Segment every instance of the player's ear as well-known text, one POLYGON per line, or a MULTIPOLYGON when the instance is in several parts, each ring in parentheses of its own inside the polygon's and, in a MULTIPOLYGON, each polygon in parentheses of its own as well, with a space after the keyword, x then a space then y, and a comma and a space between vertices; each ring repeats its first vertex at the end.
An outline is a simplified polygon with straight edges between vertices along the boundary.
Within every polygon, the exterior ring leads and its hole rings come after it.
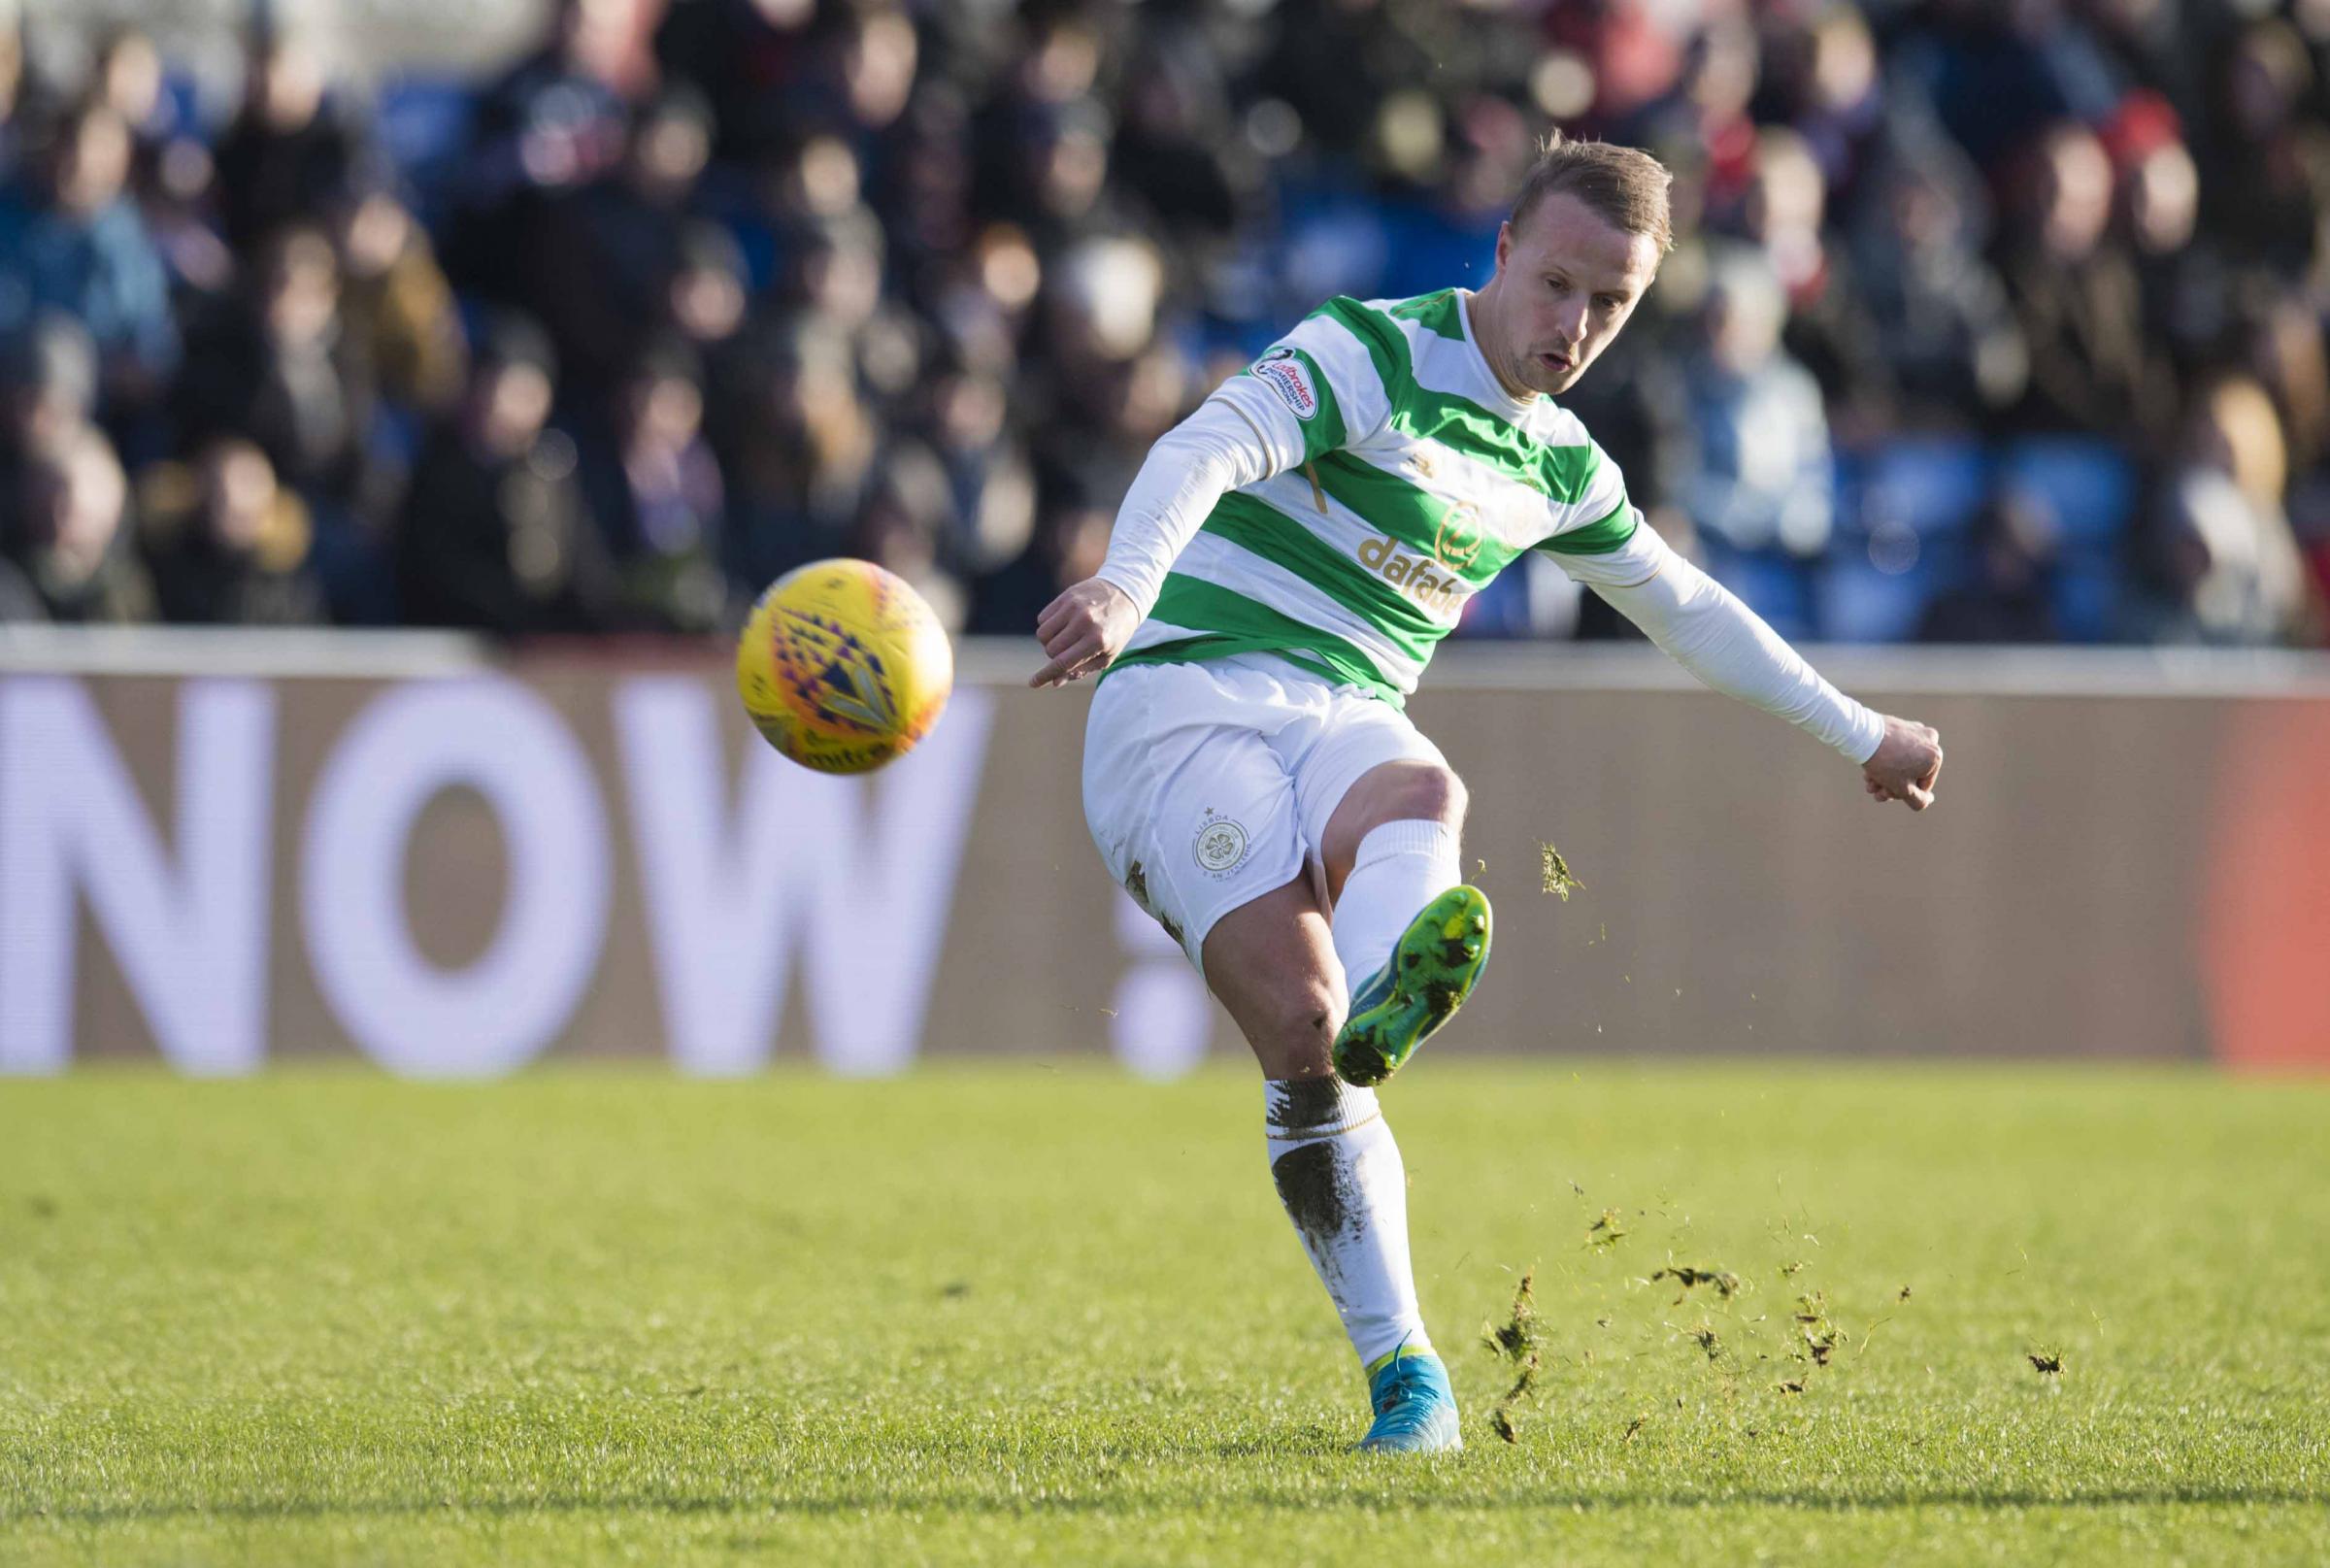
POLYGON ((1513 244, 1513 226, 1511 220, 1507 219, 1501 222, 1494 252, 1497 269, 1501 271, 1505 268, 1513 244))

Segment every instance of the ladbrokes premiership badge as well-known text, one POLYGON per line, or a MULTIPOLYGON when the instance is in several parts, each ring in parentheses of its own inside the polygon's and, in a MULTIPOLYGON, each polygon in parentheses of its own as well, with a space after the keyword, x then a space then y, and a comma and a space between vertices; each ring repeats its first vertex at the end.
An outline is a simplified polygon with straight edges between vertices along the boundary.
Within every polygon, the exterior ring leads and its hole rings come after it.
POLYGON ((1318 413, 1319 403, 1309 367, 1292 349, 1282 347, 1272 350, 1253 365, 1251 373, 1275 393, 1300 420, 1309 421, 1318 413))

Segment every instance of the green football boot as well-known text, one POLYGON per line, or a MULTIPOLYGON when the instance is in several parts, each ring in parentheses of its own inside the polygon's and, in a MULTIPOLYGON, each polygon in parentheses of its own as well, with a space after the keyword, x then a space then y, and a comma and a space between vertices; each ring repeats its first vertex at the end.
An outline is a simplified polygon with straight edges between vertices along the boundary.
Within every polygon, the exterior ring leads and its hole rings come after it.
POLYGON ((1372 1086, 1386 1081, 1428 1036, 1445 1024, 1469 995, 1486 963, 1490 943, 1490 910, 1483 892, 1462 884, 1437 896, 1415 917, 1396 944, 1390 960, 1354 993, 1348 1016, 1333 1046, 1333 1063, 1340 1078, 1353 1085, 1372 1086))

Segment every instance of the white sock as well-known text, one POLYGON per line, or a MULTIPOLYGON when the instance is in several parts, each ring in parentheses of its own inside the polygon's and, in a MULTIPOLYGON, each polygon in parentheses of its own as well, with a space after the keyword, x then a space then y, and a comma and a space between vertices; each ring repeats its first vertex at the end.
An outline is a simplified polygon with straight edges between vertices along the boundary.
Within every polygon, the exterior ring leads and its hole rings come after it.
POLYGON ((1373 1091, 1326 1078, 1266 1081, 1266 1145, 1277 1189, 1364 1366, 1404 1348, 1412 1353, 1430 1350, 1413 1281, 1407 1232, 1405 1165, 1373 1091))
POLYGON ((1348 990, 1354 993, 1386 963, 1401 934, 1427 902, 1461 881, 1457 833, 1446 823, 1428 819, 1404 819, 1380 824, 1362 838, 1332 916, 1332 941, 1345 969, 1348 990))

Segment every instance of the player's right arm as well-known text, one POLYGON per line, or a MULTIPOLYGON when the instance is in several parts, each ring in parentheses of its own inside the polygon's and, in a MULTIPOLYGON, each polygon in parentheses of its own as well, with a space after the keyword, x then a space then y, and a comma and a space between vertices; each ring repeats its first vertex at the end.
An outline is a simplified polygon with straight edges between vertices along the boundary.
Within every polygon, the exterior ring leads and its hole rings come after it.
POLYGON ((1154 443, 1120 505, 1107 557, 1096 575, 1067 588, 1040 613, 1036 634, 1049 661, 1030 681, 1035 687, 1061 685, 1105 669, 1123 649, 1155 601, 1169 569, 1226 491, 1272 476, 1283 468, 1250 417, 1219 389, 1183 421, 1154 443))
POLYGON ((1155 443, 1120 504, 1106 558, 1096 575, 1064 590, 1040 615, 1036 633, 1048 661, 1029 682, 1035 687, 1061 685, 1105 669, 1120 653, 1155 603, 1169 570, 1227 491, 1259 483, 1356 440, 1388 418, 1388 399, 1366 350, 1334 314, 1332 305, 1301 323, 1248 368, 1226 381, 1192 415, 1155 443))

